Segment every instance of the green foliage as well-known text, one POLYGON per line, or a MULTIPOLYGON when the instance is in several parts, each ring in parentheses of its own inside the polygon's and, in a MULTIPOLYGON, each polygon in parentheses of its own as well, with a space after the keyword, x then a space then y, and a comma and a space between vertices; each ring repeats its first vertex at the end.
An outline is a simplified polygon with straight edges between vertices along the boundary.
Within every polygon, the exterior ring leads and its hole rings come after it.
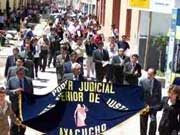
POLYGON ((165 75, 165 73, 160 70, 155 71, 157 72, 156 75, 160 77, 164 77, 165 75))
POLYGON ((152 37, 152 45, 158 46, 160 48, 166 47, 168 43, 169 39, 169 37, 167 37, 169 36, 160 35, 152 37))

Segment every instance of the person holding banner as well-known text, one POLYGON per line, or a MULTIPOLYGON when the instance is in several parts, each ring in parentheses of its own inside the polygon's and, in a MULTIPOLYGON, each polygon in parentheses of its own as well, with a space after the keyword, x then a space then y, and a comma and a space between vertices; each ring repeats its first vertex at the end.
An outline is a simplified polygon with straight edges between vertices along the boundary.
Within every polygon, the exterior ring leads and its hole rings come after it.
POLYGON ((10 116, 11 121, 15 122, 18 125, 22 125, 20 120, 17 118, 16 117, 16 116, 12 110, 11 105, 5 98, 6 94, 6 92, 3 87, 0 87, 0 132, 1 132, 0 134, 3 135, 9 135, 10 130, 8 129, 10 129, 8 120, 8 116, 10 116))
MULTIPOLYGON (((140 80, 139 84, 144 90, 144 98, 145 104, 151 108, 151 107, 159 105, 161 102, 161 82, 159 81, 155 78, 156 72, 156 70, 152 68, 149 68, 147 72, 147 78, 140 80)), ((157 115, 157 110, 155 109, 145 109, 145 111, 142 111, 141 115, 140 113, 140 130, 141 134, 139 135, 147 135, 148 118, 150 117, 150 124, 149 131, 149 135, 156 135, 157 124, 156 113, 157 115)))
MULTIPOLYGON (((7 92, 10 96, 10 99, 12 103, 12 108, 15 113, 17 117, 20 117, 20 111, 21 111, 19 107, 19 93, 20 95, 23 90, 26 94, 27 92, 27 96, 28 102, 34 102, 33 100, 33 96, 31 95, 33 92, 33 87, 32 80, 25 76, 25 72, 24 67, 18 67, 17 71, 16 72, 16 76, 13 77, 8 80, 7 85, 7 92)), ((11 124, 11 135, 24 135, 25 131, 25 129, 24 127, 20 127, 17 125, 12 121, 11 124)))

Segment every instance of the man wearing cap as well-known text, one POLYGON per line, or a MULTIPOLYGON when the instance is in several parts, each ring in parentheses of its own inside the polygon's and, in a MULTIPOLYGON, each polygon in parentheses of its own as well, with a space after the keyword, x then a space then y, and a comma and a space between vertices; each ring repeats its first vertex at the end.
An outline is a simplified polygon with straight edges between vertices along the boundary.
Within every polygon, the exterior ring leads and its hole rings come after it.
MULTIPOLYGON (((25 76, 25 74, 24 67, 18 67, 17 71, 16 72, 16 76, 13 77, 8 80, 7 85, 7 92, 10 96, 10 99, 12 103, 12 108, 18 118, 20 114, 19 113, 19 109, 18 102, 19 104, 18 97, 19 97, 18 94, 22 91, 23 91, 28 94, 27 98, 29 102, 33 101, 32 95, 33 91, 33 87, 32 80, 25 76)), ((11 135, 24 135, 25 132, 25 128, 19 127, 14 123, 12 121, 11 131, 11 135)))
POLYGON ((96 36, 94 40, 95 40, 95 42, 98 47, 98 49, 94 51, 93 52, 93 61, 95 62, 95 66, 96 76, 97 81, 103 81, 104 77, 106 76, 107 79, 108 61, 109 63, 109 55, 107 50, 103 49, 104 44, 102 40, 102 37, 100 36, 96 36))

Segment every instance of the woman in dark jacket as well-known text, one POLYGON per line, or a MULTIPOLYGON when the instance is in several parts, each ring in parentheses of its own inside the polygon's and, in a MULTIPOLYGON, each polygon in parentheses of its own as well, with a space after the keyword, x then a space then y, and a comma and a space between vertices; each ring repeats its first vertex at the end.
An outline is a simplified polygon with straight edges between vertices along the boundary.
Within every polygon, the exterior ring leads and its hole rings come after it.
POLYGON ((176 99, 178 99, 178 94, 180 90, 180 87, 176 85, 171 85, 169 88, 168 92, 168 96, 163 98, 162 102, 159 108, 159 109, 163 109, 163 113, 160 121, 158 130, 160 135, 178 135, 179 127, 179 119, 178 119, 180 107, 180 101, 176 99))

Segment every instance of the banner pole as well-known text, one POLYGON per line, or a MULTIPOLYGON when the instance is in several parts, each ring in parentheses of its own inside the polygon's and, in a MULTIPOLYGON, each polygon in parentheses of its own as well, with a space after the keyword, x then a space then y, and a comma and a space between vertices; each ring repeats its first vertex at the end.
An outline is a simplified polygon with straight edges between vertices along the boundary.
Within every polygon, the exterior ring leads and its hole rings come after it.
POLYGON ((19 117, 21 121, 23 120, 22 115, 22 93, 20 93, 18 97, 18 101, 19 99, 18 104, 19 102, 18 106, 19 104, 19 117))

